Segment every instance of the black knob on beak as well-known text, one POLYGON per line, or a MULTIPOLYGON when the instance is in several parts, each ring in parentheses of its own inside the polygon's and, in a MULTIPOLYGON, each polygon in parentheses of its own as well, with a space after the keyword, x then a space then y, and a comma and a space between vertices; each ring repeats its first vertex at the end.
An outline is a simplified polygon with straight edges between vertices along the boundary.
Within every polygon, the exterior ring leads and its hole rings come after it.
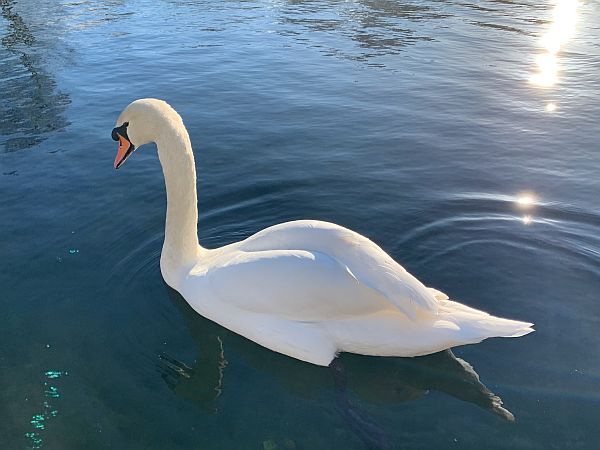
POLYGON ((129 139, 127 133, 127 127, 129 124, 129 122, 125 122, 120 126, 112 129, 111 136, 114 141, 118 141, 119 140, 118 135, 120 135, 125 138, 129 141, 129 139))

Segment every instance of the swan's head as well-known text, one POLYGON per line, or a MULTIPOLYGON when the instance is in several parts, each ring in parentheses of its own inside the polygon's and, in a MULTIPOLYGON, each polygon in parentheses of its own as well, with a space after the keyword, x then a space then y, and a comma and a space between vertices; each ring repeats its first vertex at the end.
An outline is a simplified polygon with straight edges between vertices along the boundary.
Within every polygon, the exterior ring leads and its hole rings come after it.
POLYGON ((143 145, 151 142, 155 142, 162 132, 174 124, 182 124, 181 118, 173 108, 164 101, 150 98, 137 100, 129 104, 118 117, 115 128, 112 131, 112 139, 118 142, 118 149, 114 164, 115 169, 118 169, 136 149, 143 145))

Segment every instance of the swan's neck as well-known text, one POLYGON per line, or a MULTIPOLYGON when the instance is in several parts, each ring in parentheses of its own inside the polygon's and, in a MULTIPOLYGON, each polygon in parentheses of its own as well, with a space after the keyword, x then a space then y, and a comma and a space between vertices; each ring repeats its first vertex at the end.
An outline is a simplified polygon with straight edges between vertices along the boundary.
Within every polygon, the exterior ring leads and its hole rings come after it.
POLYGON ((198 240, 197 231, 198 212, 197 207, 196 175, 194 158, 189 137, 182 123, 171 123, 163 131, 156 140, 159 157, 163 170, 165 180, 167 197, 167 207, 164 242, 161 257, 161 269, 168 284, 172 284, 168 277, 174 277, 176 273, 189 268, 196 262, 201 251, 198 240))

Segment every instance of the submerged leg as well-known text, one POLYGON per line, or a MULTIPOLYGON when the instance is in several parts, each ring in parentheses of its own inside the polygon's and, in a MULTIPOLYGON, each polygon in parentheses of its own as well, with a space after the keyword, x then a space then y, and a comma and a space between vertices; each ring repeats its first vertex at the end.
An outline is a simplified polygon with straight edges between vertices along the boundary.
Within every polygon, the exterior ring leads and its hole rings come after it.
POLYGON ((337 409, 352 431, 365 445, 368 450, 387 450, 392 448, 388 434, 367 415, 351 402, 348 393, 346 372, 343 364, 339 358, 335 358, 329 366, 334 381, 337 409))

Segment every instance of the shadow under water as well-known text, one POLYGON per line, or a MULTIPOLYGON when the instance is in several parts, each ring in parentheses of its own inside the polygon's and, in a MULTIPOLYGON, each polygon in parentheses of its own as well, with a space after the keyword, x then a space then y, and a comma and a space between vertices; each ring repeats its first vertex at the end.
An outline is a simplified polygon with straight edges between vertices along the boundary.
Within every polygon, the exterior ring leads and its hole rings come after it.
POLYGON ((70 124, 63 114, 70 101, 69 96, 56 91, 56 80, 42 68, 43 61, 38 52, 44 46, 36 37, 24 20, 15 10, 16 2, 12 0, 0 0, 0 14, 7 23, 7 34, 2 37, 0 51, 0 77, 2 81, 2 99, 0 103, 0 135, 4 136, 0 143, 0 153, 8 153, 31 147, 43 141, 46 133, 57 131, 70 124))
POLYGON ((357 355, 343 353, 327 368, 315 366, 268 350, 197 314, 179 293, 167 287, 171 300, 181 313, 197 349, 197 356, 192 367, 166 354, 160 355, 159 370, 163 379, 176 394, 196 404, 206 411, 216 410, 216 401, 222 392, 228 364, 227 359, 228 350, 232 350, 252 367, 268 374, 299 397, 310 397, 319 391, 334 388, 336 408, 348 427, 368 448, 381 449, 392 448, 387 432, 376 421, 360 408, 359 403, 380 404, 395 404, 417 400, 423 397, 431 390, 442 392, 463 401, 472 403, 499 416, 504 420, 513 421, 514 415, 502 406, 502 400, 484 385, 471 365, 448 350, 427 356, 411 358, 388 358, 357 355))

